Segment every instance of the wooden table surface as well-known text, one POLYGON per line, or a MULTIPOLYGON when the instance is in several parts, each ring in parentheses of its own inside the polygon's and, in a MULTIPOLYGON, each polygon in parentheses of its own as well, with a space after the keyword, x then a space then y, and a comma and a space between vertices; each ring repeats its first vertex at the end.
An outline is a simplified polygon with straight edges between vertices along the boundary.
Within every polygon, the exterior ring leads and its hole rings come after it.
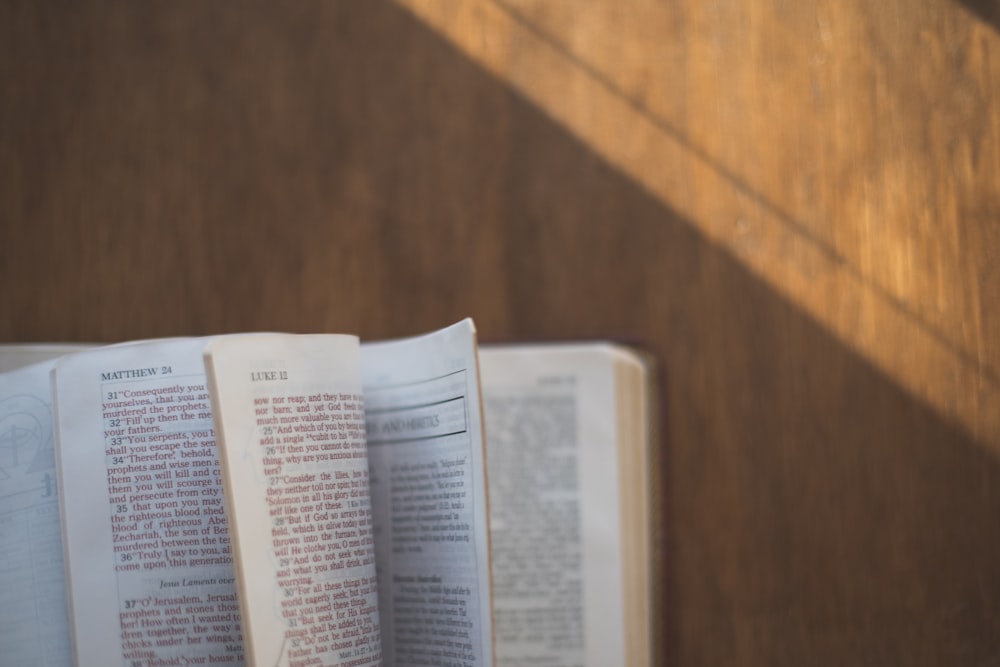
POLYGON ((657 449, 658 664, 996 665, 1000 662, 1000 16, 996 3, 955 0, 680 2, 469 1, 301 2, 290 5, 172 2, 34 3, 0 1, 0 341, 97 341, 266 329, 351 332, 373 339, 411 334, 473 315, 484 341, 614 338, 646 346, 661 363, 662 440, 657 449))

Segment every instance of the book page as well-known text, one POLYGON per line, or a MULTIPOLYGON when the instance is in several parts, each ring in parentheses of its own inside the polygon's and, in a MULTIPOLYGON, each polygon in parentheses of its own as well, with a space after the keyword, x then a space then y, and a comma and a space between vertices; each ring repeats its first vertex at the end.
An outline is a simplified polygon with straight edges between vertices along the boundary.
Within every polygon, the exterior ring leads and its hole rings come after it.
POLYGON ((382 664, 370 509, 358 340, 353 336, 258 334, 218 338, 208 348, 206 356, 220 436, 219 440, 242 604, 248 664, 257 667, 324 665, 374 666, 382 664))
POLYGON ((609 346, 571 345, 524 347, 484 347, 480 348, 489 471, 494 583, 494 601, 498 664, 513 667, 622 667, 626 665, 623 564, 617 448, 614 366, 609 346))
POLYGON ((66 597, 53 435, 50 377, 51 363, 41 363, 0 375, 0 601, 0 655, 4 664, 70 666, 72 661, 66 597))
POLYGON ((51 360, 93 346, 92 344, 74 343, 15 343, 13 344, 0 344, 0 372, 7 372, 18 368, 51 360))
POLYGON ((179 339, 100 348, 61 358, 54 371, 57 441, 71 622, 79 667, 242 664, 243 652, 236 592, 213 425, 202 356, 205 340, 179 339))
POLYGON ((472 322, 467 320, 435 334, 396 342, 364 345, 362 350, 373 519, 377 555, 383 644, 387 665, 437 665, 445 667, 489 666, 493 664, 488 519, 475 338, 472 322))

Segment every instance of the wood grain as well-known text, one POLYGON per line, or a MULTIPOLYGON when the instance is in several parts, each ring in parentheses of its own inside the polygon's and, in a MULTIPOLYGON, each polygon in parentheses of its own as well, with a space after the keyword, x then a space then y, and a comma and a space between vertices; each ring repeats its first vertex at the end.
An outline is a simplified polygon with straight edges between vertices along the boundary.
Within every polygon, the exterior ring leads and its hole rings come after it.
POLYGON ((638 4, 494 1, 463 3, 459 12, 446 0, 399 0, 407 8, 487 70, 503 80, 658 199, 684 216, 704 235, 913 394, 987 443, 1000 442, 1000 401, 1000 380, 995 355, 995 324, 985 305, 997 294, 992 268, 998 231, 984 222, 996 214, 996 114, 990 114, 997 93, 998 41, 989 26, 938 2, 874 13, 839 6, 749 4, 722 11, 717 6, 638 4), (971 264, 975 286, 962 280, 971 264))
POLYGON ((287 7, 186 2, 45 4, 0 1, 0 274, 5 287, 0 341, 120 339, 261 329, 357 332, 369 339, 409 334, 472 315, 484 340, 519 340, 609 337, 644 344, 662 364, 663 441, 657 451, 658 664, 994 665, 1000 658, 1000 349, 1000 114, 1000 46, 995 12, 986 4, 931 0, 879 3, 525 3, 498 3, 402 3, 306 2, 287 7))

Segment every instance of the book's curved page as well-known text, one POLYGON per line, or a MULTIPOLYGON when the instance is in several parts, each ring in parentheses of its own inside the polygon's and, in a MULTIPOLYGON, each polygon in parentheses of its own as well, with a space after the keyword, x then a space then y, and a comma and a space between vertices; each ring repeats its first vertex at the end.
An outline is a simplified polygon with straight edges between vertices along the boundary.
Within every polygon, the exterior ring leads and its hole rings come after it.
POLYGON ((210 403, 205 380, 202 339, 172 339, 99 348, 64 357, 57 362, 53 378, 70 615, 78 667, 133 667, 178 664, 224 665, 243 664, 243 651, 235 584, 210 403))
POLYGON ((368 489, 368 475, 358 341, 354 336, 253 334, 218 338, 207 347, 206 357, 217 421, 228 507, 236 557, 248 664, 255 667, 310 665, 382 665, 368 489))
POLYGON ((0 601, 0 663, 14 665, 70 666, 72 661, 66 597, 54 446, 50 374, 52 361, 28 366, 0 375, 0 601))
POLYGON ((485 464, 475 332, 470 319, 436 333, 400 341, 362 345, 362 360, 371 476, 372 506, 378 568, 383 644, 387 665, 468 665, 476 667, 493 665, 489 535, 485 464))
POLYGON ((93 346, 93 344, 77 343, 11 343, 9 344, 0 344, 0 372, 7 372, 23 367, 48 361, 52 361, 58 358, 93 346))
POLYGON ((630 409, 627 403, 635 399, 617 378, 622 364, 642 370, 631 354, 608 344, 582 343, 523 346, 484 346, 480 349, 490 486, 495 616, 498 664, 510 667, 637 667, 649 664, 649 608, 640 591, 648 589, 648 500, 643 439, 623 439, 623 425, 641 434, 643 416, 630 409))

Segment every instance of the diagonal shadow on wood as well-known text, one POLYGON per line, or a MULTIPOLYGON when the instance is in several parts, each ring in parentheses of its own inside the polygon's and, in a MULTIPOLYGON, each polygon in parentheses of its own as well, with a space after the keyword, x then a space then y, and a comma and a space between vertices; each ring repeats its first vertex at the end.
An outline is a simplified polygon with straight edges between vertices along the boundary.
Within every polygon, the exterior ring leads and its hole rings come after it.
POLYGON ((993 0, 959 0, 960 4, 972 12, 981 19, 993 27, 994 30, 1000 30, 1000 4, 993 0))
POLYGON ((7 339, 105 339, 256 329, 343 330, 378 337, 406 334, 473 314, 485 339, 521 340, 610 336, 641 342, 662 363, 664 435, 658 455, 657 567, 663 584, 657 635, 660 664, 977 664, 998 656, 1000 612, 1000 461, 898 387, 698 233, 692 224, 647 194, 530 104, 405 13, 382 3, 317 3, 281 10, 262 4, 227 13, 213 5, 186 3, 136 6, 121 3, 102 9, 75 6, 58 15, 26 3, 7 14, 13 59, 0 72, 9 95, 3 103, 0 203, 5 220, 0 245, 48 249, 4 258, 0 275, 13 289, 0 333, 7 339))

